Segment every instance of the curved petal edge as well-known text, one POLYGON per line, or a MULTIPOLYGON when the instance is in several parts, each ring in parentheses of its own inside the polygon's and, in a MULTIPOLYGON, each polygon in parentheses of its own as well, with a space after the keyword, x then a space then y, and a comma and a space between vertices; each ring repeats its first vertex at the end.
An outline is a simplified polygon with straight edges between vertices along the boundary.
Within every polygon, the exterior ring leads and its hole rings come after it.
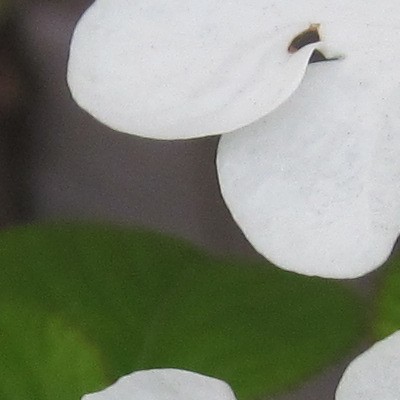
POLYGON ((235 396, 228 384, 220 380, 189 371, 174 369, 152 369, 148 370, 138 371, 125 376, 109 387, 99 392, 86 395, 82 397, 82 400, 131 400, 135 399, 148 400, 236 400, 235 396))
POLYGON ((68 66, 67 79, 73 98, 86 111, 101 122, 118 131, 156 139, 184 139, 225 133, 247 125, 262 117, 285 101, 296 89, 302 80, 310 57, 318 43, 309 44, 293 54, 289 53, 288 46, 295 35, 305 29, 304 23, 277 24, 278 12, 265 11, 265 1, 247 2, 186 1, 184 8, 181 1, 164 2, 155 6, 153 2, 117 0, 97 0, 85 13, 77 25, 72 38, 68 66))
POLYGON ((400 399, 400 331, 397 332, 372 346, 371 348, 356 358, 347 368, 341 380, 336 393, 336 400, 396 400, 400 399))

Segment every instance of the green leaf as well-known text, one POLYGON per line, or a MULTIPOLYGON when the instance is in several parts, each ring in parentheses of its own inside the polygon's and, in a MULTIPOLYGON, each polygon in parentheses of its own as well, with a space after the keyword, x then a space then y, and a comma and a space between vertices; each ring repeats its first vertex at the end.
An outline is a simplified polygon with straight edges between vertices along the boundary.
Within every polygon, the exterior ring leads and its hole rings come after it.
POLYGON ((400 260, 399 256, 395 256, 392 260, 388 262, 382 276, 375 305, 375 319, 372 328, 374 334, 377 339, 381 339, 400 329, 400 260))
POLYGON ((101 366, 101 361, 98 351, 74 328, 58 317, 43 313, 40 309, 20 303, 9 303, 1 302, 0 307, 0 399, 5 400, 52 400, 56 399, 61 400, 78 399, 85 393, 101 388, 105 381, 105 376, 101 366))
POLYGON ((301 276, 281 271, 267 264, 248 265, 212 259, 189 245, 158 234, 105 227, 61 225, 16 229, 0 234, 0 302, 16 298, 71 321, 101 352, 109 374, 109 382, 131 371, 158 367, 173 367, 191 370, 224 379, 232 385, 240 400, 277 392, 302 381, 343 355, 358 340, 363 329, 361 306, 358 301, 336 282, 301 276))

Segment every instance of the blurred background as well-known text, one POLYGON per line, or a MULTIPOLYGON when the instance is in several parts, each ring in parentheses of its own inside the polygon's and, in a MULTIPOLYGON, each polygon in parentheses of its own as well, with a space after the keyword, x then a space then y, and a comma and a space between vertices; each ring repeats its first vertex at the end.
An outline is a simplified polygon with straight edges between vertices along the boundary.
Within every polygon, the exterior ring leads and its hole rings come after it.
POLYGON ((69 42, 74 26, 82 12, 90 5, 91 1, 85 0, 64 1, 60 0, 30 0, 13 3, 12 16, 2 29, 1 52, 1 100, 2 130, 7 130, 2 135, 2 184, 5 189, 1 191, 2 223, 31 220, 55 219, 93 219, 149 227, 183 237, 212 250, 226 252, 251 253, 251 250, 232 221, 219 194, 214 163, 215 149, 219 138, 211 138, 189 141, 153 141, 114 132, 100 124, 84 112, 72 101, 65 81, 69 42))
MULTIPOLYGON (((169 142, 147 140, 115 132, 100 124, 83 111, 72 100, 65 81, 69 43, 74 26, 82 12, 91 4, 92 0, 12 0, 8 3, 0 0, 0 223, 3 227, 35 221, 74 220, 87 220, 145 227, 185 239, 213 253, 254 259, 259 257, 244 238, 230 216, 219 193, 214 160, 218 137, 193 140, 169 142)), ((347 362, 333 367, 292 394, 278 398, 282 400, 310 400, 333 399, 336 385, 347 362)), ((366 288, 367 278, 356 283, 366 288)))

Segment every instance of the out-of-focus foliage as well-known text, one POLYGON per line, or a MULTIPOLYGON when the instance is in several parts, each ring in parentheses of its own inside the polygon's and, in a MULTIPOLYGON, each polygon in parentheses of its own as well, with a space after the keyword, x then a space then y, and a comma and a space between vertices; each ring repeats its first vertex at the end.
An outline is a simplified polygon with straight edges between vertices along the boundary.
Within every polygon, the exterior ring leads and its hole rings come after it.
POLYGON ((23 302, 6 303, 2 301, 0 308, 0 396, 1 400, 48 400, 52 399, 65 400, 79 399, 82 393, 100 388, 105 381, 101 359, 98 352, 71 324, 59 317, 23 302))
MULTIPOLYGON (((90 226, 61 225, 12 229, 0 235, 0 308, 9 307, 10 302, 23 305, 20 312, 7 311, 1 320, 1 332, 13 332, 11 341, 0 340, 0 353, 8 352, 9 362, 25 388, 34 387, 35 398, 75 400, 85 381, 89 387, 97 385, 100 374, 100 362, 95 349, 101 354, 102 366, 107 373, 106 383, 135 370, 160 367, 173 367, 195 371, 228 381, 241 400, 279 391, 300 382, 344 354, 359 337, 363 327, 360 304, 346 290, 335 282, 283 272, 266 264, 244 265, 213 259, 184 243, 158 234, 113 228, 90 226), (35 373, 36 366, 48 359, 56 360, 58 364, 51 364, 35 373), (27 335, 32 335, 32 340, 28 342, 27 335), (72 389, 71 381, 78 382, 72 389)), ((1 400, 25 399, 5 394, 1 400)), ((0 379, 0 393, 5 390, 4 379, 0 379)))
POLYGON ((397 256, 387 264, 387 268, 380 283, 378 298, 376 302, 376 319, 374 322, 373 327, 376 337, 379 339, 383 338, 400 329, 400 258, 397 256))

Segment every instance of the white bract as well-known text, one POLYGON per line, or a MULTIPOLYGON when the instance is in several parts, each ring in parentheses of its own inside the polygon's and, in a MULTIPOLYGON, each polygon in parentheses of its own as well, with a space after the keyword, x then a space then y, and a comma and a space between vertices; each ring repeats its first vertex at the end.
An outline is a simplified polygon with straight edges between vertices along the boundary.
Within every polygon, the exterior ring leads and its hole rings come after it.
POLYGON ((228 384, 220 380, 195 373, 187 371, 175 369, 154 369, 135 372, 120 379, 114 384, 102 391, 95 393, 83 396, 82 400, 236 400, 235 396, 228 384))
POLYGON ((79 105, 109 127, 127 133, 158 139, 183 139, 223 133, 217 153, 217 166, 222 194, 234 218, 248 239, 259 252, 282 268, 305 274, 339 278, 353 278, 371 271, 386 260, 400 231, 400 107, 400 28, 398 22, 400 3, 396 0, 377 2, 361 0, 219 0, 96 0, 80 20, 73 35, 68 70, 68 82, 73 96, 79 105), (319 38, 306 42, 289 52, 292 39, 311 27, 318 30, 319 38), (308 65, 309 60, 316 49, 330 60, 308 65))
POLYGON ((336 394, 336 400, 400 400, 400 330, 398 332, 379 342, 352 362, 345 372, 338 387, 336 394))

